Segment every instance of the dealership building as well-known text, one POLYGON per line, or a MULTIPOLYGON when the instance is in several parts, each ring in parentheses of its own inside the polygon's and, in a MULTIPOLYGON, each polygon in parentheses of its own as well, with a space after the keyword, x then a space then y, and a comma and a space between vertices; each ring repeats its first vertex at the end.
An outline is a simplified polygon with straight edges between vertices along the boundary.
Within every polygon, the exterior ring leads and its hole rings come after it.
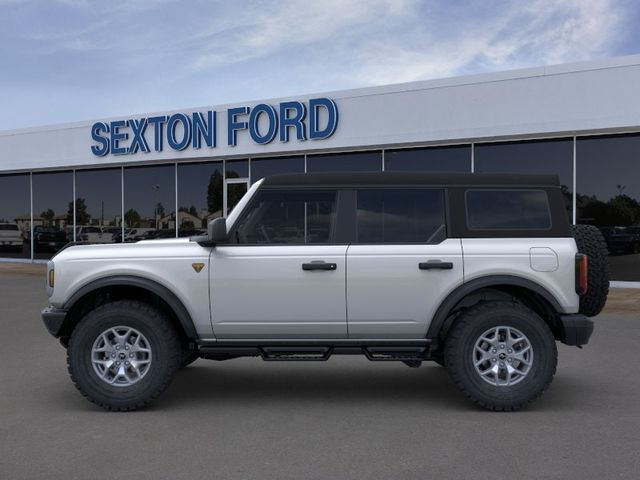
POLYGON ((43 261, 69 241, 120 242, 191 235, 205 228, 208 221, 227 214, 252 183, 268 175, 297 172, 364 171, 557 173, 566 199, 569 221, 599 226, 609 244, 612 279, 620 286, 640 287, 640 55, 612 59, 315 94, 146 114, 0 132, 0 261, 43 261))

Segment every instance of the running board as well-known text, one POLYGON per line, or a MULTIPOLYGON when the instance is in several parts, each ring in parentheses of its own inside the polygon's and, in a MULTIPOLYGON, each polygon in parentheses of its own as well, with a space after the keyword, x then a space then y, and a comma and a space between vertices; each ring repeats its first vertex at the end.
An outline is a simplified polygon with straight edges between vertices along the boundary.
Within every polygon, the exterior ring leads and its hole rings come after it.
POLYGON ((391 340, 359 340, 343 339, 317 340, 313 339, 305 340, 279 340, 225 340, 199 345, 198 349, 202 357, 219 360, 250 356, 259 356, 266 361, 326 361, 333 355, 363 355, 371 361, 395 361, 410 362, 430 360, 430 343, 429 339, 391 340))

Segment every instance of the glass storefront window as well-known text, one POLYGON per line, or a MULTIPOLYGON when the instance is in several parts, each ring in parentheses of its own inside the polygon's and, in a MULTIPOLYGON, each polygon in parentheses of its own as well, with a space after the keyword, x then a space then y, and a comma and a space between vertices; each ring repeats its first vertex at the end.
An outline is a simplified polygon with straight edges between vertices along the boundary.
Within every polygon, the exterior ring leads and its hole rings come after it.
POLYGON ((640 281, 640 134, 628 135, 583 137, 577 139, 577 163, 576 168, 577 190, 577 223, 596 225, 604 235, 609 251, 609 261, 612 280, 627 281, 640 281))
POLYGON ((48 259, 69 242, 73 240, 73 172, 56 172, 54 173, 34 173, 32 178, 33 194, 33 240, 34 258, 41 259, 48 259))
POLYGON ((249 178, 249 164, 248 160, 231 160, 226 162, 226 178, 249 178))
POLYGON ((471 145, 433 147, 392 150, 385 150, 385 171, 405 171, 428 172, 471 172, 471 145))
POLYGON ((29 237, 31 225, 30 186, 29 174, 19 174, 15 175, 0 175, 0 258, 31 258, 29 237))
POLYGON ((124 241, 128 242, 146 239, 163 238, 173 238, 176 234, 175 203, 175 165, 160 165, 145 167, 132 167, 124 169, 124 212, 125 230, 124 241))
POLYGON ((113 243, 122 241, 121 218, 122 214, 121 207, 122 200, 121 195, 121 168, 114 169, 82 170, 76 170, 76 240, 93 243, 113 243))
POLYGON ((381 171, 382 167, 382 155, 381 151, 373 151, 369 152, 359 152, 321 155, 307 155, 307 172, 358 172, 381 171))
POLYGON ((283 157, 269 158, 251 159, 251 184, 265 177, 273 175, 289 173, 304 173, 304 156, 295 156, 293 157, 283 157))
POLYGON ((480 173, 509 173, 532 174, 558 174, 570 221, 572 220, 573 190, 573 138, 562 139, 476 144, 474 152, 474 171, 480 173))
POLYGON ((178 165, 178 220, 179 236, 192 236, 206 233, 207 224, 215 218, 222 216, 223 202, 223 177, 222 162, 216 162, 185 164, 178 165))

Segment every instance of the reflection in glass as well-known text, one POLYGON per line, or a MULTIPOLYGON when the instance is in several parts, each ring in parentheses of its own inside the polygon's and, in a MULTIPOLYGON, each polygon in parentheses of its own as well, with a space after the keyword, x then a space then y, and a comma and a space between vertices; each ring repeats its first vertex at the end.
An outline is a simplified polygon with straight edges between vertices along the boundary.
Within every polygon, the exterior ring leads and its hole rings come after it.
POLYGON ((304 173, 304 156, 296 156, 294 157, 283 157, 269 158, 251 159, 251 184, 265 177, 279 174, 294 173, 304 173))
POLYGON ((432 147, 408 149, 390 150, 385 150, 385 171, 408 171, 431 172, 471 172, 471 145, 456 146, 432 147))
POLYGON ((640 134, 628 135, 584 137, 577 139, 577 223, 596 225, 604 235, 610 253, 609 261, 612 280, 640 281, 640 134))
POLYGON ((226 178, 249 178, 249 164, 248 160, 231 160, 226 162, 226 178))
POLYGON ((222 216, 223 200, 223 179, 222 162, 208 162, 206 163, 182 164, 178 165, 178 202, 179 236, 183 237, 204 234, 209 222, 218 217, 222 216))
POLYGON ((229 214, 246 193, 248 189, 246 181, 241 183, 227 183, 227 215, 229 214))
POLYGON ((176 233, 175 210, 175 165, 161 165, 158 166, 124 168, 124 198, 125 242, 161 238, 174 238, 176 233))
POLYGON ((73 240, 73 172, 56 172, 54 173, 33 173, 33 234, 34 258, 44 259, 49 258, 69 242, 73 240))
POLYGON ((438 189, 405 189, 401 190, 387 189, 370 189, 357 191, 357 242, 363 243, 438 243, 446 238, 444 203, 443 191, 438 189))
POLYGON ((30 182, 28 174, 20 174, 16 175, 0 175, 0 258, 31 258, 29 241, 31 216, 30 211, 30 182))
POLYGON ((122 241, 121 214, 121 169, 84 170, 76 170, 76 240, 81 242, 98 243, 113 243, 122 241))
POLYGON ((381 151, 372 151, 368 152, 360 152, 320 155, 311 155, 307 156, 307 172, 356 172, 381 171, 382 167, 382 155, 381 151))
POLYGON ((547 174, 558 174, 569 218, 572 222, 573 188, 573 138, 562 139, 476 144, 474 151, 474 172, 497 173, 547 174))
POLYGON ((262 190, 257 195, 247 210, 242 212, 242 217, 239 221, 235 237, 237 242, 243 244, 322 244, 331 242, 336 206, 336 191, 278 191, 262 190))

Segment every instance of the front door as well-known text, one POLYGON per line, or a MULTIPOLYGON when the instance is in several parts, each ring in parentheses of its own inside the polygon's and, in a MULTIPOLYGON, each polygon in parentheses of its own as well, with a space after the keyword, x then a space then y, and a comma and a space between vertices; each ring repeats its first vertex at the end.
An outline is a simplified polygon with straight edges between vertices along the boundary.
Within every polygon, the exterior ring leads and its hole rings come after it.
POLYGON ((212 249, 210 274, 212 319, 216 338, 343 338, 347 337, 345 288, 347 244, 335 244, 335 229, 337 212, 337 192, 330 190, 277 190, 261 189, 249 203, 234 226, 230 227, 228 243, 212 249))

